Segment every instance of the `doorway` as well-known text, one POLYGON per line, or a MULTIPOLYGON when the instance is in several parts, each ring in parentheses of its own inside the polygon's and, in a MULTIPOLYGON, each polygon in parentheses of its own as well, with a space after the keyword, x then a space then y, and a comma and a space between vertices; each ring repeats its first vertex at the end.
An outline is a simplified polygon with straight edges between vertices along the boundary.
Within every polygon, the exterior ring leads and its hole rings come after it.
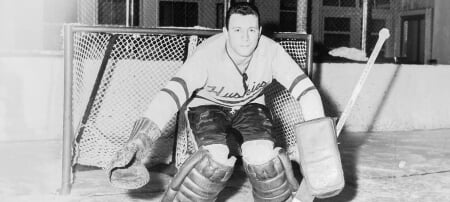
POLYGON ((425 64, 425 15, 413 15, 411 16, 405 16, 401 18, 402 25, 401 46, 401 55, 404 63, 413 64, 425 64))

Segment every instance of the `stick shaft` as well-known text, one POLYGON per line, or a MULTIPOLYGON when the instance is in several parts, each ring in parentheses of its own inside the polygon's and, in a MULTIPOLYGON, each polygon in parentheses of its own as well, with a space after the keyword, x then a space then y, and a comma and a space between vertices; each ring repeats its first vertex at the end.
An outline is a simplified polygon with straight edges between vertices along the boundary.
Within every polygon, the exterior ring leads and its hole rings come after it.
POLYGON ((379 37, 376 44, 374 49, 371 54, 369 59, 361 75, 357 84, 354 89, 350 98, 345 108, 338 121, 336 128, 336 132, 337 136, 339 136, 346 121, 361 90, 363 86, 378 55, 385 41, 389 36, 390 35, 384 36, 381 35, 382 32, 380 31, 379 37))

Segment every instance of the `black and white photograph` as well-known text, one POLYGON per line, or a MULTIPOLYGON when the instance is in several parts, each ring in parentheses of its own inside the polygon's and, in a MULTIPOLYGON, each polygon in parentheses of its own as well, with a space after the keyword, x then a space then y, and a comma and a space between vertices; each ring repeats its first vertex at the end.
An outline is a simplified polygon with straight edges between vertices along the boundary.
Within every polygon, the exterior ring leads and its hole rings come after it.
POLYGON ((450 1, 446 0, 0 0, 0 202, 244 202, 450 202, 450 89, 450 31, 450 1))

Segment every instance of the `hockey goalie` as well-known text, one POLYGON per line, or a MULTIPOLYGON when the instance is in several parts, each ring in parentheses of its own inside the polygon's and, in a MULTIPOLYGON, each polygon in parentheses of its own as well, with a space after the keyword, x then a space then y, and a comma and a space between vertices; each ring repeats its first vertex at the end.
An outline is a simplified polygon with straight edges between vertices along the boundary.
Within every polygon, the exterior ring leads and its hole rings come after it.
POLYGON ((252 187, 254 201, 312 201, 315 197, 324 198, 336 195, 345 187, 341 162, 336 140, 336 134, 333 121, 324 115, 323 107, 319 93, 311 81, 279 44, 261 34, 260 17, 258 10, 253 4, 242 2, 231 6, 226 17, 226 25, 221 33, 211 37, 198 46, 193 54, 187 59, 178 72, 155 97, 142 117, 136 121, 129 140, 122 149, 117 152, 109 167, 109 180, 115 186, 132 189, 144 186, 149 180, 149 175, 142 162, 148 155, 156 139, 160 137, 160 130, 181 107, 185 108, 189 125, 199 149, 184 162, 170 183, 161 201, 215 201, 233 172, 237 158, 232 156, 226 140, 233 135, 239 135, 243 141, 240 145, 240 154, 243 160, 243 166, 252 187), (300 123, 295 127, 298 151, 297 157, 304 180, 299 183, 294 176, 290 160, 283 148, 275 147, 271 114, 265 104, 263 91, 274 79, 283 85, 295 99, 299 101, 305 122, 300 123))

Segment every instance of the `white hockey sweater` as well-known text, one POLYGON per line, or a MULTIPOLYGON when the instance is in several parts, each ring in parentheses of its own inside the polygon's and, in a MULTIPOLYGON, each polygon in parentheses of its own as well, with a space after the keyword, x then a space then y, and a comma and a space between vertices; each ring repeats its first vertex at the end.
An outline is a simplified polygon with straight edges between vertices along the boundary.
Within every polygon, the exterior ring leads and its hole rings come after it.
POLYGON ((245 73, 248 77, 246 81, 247 89, 245 92, 243 81, 243 75, 235 66, 233 62, 227 53, 225 46, 226 42, 224 34, 220 33, 211 37, 198 46, 193 54, 187 59, 178 72, 156 96, 143 116, 150 118, 162 128, 179 109, 185 104, 190 107, 202 105, 219 105, 234 108, 238 108, 248 103, 253 102, 264 104, 264 98, 261 94, 264 88, 266 87, 275 79, 285 87, 291 94, 294 98, 299 99, 304 94, 310 90, 315 89, 311 81, 304 73, 298 65, 288 54, 283 47, 268 37, 262 36, 245 73))

